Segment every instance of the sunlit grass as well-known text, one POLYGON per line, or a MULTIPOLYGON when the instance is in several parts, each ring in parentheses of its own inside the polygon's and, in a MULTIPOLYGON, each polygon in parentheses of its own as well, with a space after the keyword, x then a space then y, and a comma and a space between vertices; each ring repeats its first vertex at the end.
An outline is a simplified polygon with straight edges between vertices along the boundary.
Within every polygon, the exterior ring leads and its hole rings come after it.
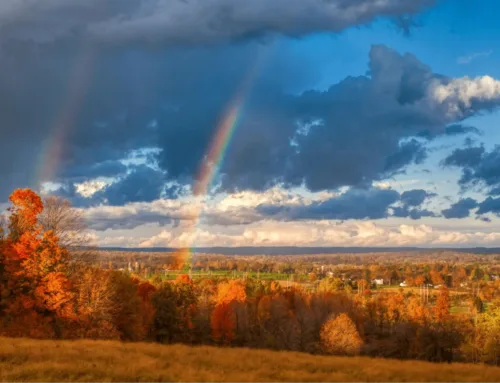
POLYGON ((388 381, 398 382, 417 381, 500 381, 500 368, 477 365, 453 364, 435 364, 423 362, 375 359, 361 357, 352 358, 340 357, 314 356, 300 353, 229 348, 201 347, 191 347, 183 345, 164 346, 155 344, 81 340, 77 341, 42 341, 23 339, 0 338, 0 380, 5 381, 388 381))

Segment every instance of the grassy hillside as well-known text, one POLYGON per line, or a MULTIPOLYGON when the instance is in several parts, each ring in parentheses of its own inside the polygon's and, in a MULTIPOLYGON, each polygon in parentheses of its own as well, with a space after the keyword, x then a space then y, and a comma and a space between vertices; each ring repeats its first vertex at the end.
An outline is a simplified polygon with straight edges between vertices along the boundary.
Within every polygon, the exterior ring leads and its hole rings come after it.
POLYGON ((477 365, 453 364, 435 364, 420 362, 373 359, 360 357, 355 358, 314 356, 300 353, 206 347, 191 347, 182 345, 166 346, 153 344, 98 341, 42 341, 23 339, 0 338, 0 381, 7 381, 395 381, 500 381, 500 368, 477 365))

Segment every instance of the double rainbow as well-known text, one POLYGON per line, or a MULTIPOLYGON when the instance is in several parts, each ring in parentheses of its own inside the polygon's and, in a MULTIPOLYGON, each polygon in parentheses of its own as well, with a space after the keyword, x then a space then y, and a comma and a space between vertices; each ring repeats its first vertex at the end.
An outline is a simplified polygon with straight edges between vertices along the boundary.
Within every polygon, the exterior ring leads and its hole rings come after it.
MULTIPOLYGON (((238 91, 229 104, 217 127, 213 138, 208 148, 207 154, 203 158, 192 186, 193 197, 198 200, 195 206, 195 211, 186 228, 187 236, 190 240, 182 250, 182 263, 186 264, 192 253, 195 242, 194 235, 198 227, 203 210, 203 200, 209 192, 221 166, 232 138, 241 120, 244 111, 245 103, 259 70, 264 57, 264 51, 268 51, 268 47, 260 46, 254 61, 244 79, 238 91)), ((95 51, 89 44, 84 43, 75 62, 68 84, 65 100, 52 125, 49 137, 42 148, 37 162, 38 166, 35 176, 35 182, 38 186, 44 182, 54 180, 62 159, 65 145, 77 118, 83 101, 87 92, 89 83, 94 69, 95 51)))

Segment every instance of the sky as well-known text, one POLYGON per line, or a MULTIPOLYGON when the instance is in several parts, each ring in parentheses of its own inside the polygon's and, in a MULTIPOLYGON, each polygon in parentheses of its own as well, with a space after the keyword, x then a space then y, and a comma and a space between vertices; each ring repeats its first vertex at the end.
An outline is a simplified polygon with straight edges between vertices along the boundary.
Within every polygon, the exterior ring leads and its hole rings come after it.
POLYGON ((70 200, 86 217, 92 237, 98 245, 128 247, 283 246, 407 246, 440 247, 500 246, 500 48, 499 1, 493 0, 225 0, 1 0, 0 9, 0 207, 8 207, 8 196, 14 189, 30 187, 44 195, 56 195, 70 200))

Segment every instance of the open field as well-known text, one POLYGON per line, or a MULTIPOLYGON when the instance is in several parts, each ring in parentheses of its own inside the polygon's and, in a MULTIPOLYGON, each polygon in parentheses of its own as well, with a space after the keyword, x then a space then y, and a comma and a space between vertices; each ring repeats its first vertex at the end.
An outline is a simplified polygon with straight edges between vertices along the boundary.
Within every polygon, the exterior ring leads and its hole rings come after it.
POLYGON ((500 380, 500 368, 481 365, 453 364, 435 364, 423 362, 374 359, 363 357, 338 357, 316 356, 300 353, 230 348, 192 347, 181 345, 166 346, 142 343, 124 343, 109 341, 46 341, 8 338, 0 338, 0 381, 7 381, 386 381, 397 382, 420 381, 483 381, 494 382, 500 380))
MULTIPOLYGON (((289 281, 293 277, 289 274, 283 273, 261 272, 246 272, 227 270, 218 270, 216 271, 191 271, 190 273, 187 271, 170 271, 166 272, 162 275, 162 279, 167 280, 175 280, 180 274, 189 274, 192 279, 203 278, 228 278, 239 279, 250 278, 264 280, 289 281)), ((298 276, 302 280, 307 280, 307 275, 298 276)))

